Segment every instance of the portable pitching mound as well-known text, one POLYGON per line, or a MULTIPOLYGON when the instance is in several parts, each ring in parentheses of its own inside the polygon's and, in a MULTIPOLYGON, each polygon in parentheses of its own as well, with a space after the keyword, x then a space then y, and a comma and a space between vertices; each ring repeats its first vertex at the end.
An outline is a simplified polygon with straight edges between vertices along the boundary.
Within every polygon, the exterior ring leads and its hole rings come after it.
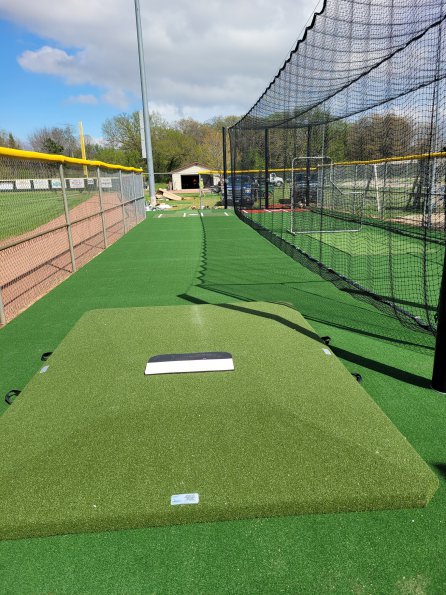
POLYGON ((266 303, 241 303, 90 311, 83 316, 0 420, 0 537, 4 539, 255 517, 426 506, 438 486, 438 479, 401 434, 297 311, 285 305, 266 303), (196 362, 206 352, 220 352, 213 357, 226 361, 223 371, 144 375, 151 363, 164 364, 172 354, 187 354, 196 362))

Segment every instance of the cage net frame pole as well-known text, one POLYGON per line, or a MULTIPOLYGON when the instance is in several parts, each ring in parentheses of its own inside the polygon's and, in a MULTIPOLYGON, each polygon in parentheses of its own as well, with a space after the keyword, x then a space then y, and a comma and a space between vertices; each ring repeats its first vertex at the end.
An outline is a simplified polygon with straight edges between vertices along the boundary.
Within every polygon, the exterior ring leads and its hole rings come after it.
POLYGON ((306 166, 306 181, 305 202, 305 206, 309 207, 310 203, 310 167, 311 145, 311 126, 308 126, 307 131, 307 148, 306 153, 307 157, 306 166))
MULTIPOLYGON (((223 156, 222 154, 223 160, 223 189, 224 209, 228 209, 228 204, 227 181, 227 131, 226 127, 222 127, 222 148, 223 156)), ((221 188, 221 183, 220 186, 221 188)))
POLYGON ((269 148, 269 129, 265 128, 264 136, 264 140, 265 148, 264 146, 265 164, 265 187, 264 204, 264 208, 267 209, 269 208, 269 161, 270 157, 269 148))
POLYGON ((289 233, 294 235, 295 231, 294 226, 294 198, 295 194, 294 189, 295 178, 294 171, 294 167, 295 159, 297 159, 298 158, 293 158, 291 164, 292 165, 291 170, 291 186, 290 193, 291 191, 290 204, 290 225, 288 231, 287 229, 288 233, 289 233))
MULTIPOLYGON (((436 340, 433 369, 432 374, 431 386, 435 391, 446 394, 446 247, 445 247, 441 282, 437 312, 437 327, 436 340)), ((446 175, 445 173, 443 193, 443 211, 446 211, 446 175)))
POLYGON ((437 315, 437 332, 431 386, 435 391, 446 394, 446 249, 443 265, 443 269, 440 293, 437 315))

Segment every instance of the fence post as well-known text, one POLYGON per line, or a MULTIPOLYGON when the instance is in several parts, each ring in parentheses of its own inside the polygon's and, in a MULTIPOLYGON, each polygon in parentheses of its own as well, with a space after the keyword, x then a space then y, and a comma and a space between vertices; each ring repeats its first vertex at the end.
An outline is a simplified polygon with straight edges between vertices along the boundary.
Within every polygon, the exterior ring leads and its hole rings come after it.
POLYGON ((72 273, 76 272, 76 265, 72 234, 72 229, 67 198, 64 175, 63 164, 60 164, 59 169, 60 181, 61 179, 62 192, 67 229, 68 239, 71 258, 72 268, 72 273))
POLYGON ((119 170, 120 189, 120 193, 122 205, 122 215, 123 219, 124 235, 127 233, 126 224, 125 208, 124 204, 123 185, 123 181, 122 170, 119 170))
POLYGON ((138 200, 137 179, 136 175, 133 171, 132 176, 132 184, 133 194, 135 213, 135 225, 137 225, 138 221, 138 210, 137 206, 138 200))
POLYGON ((138 175, 137 180, 137 193, 140 197, 140 199, 142 202, 142 209, 141 220, 145 220, 147 216, 146 213, 146 204, 145 193, 143 175, 142 173, 138 175), (138 192, 142 192, 141 196, 138 192))
POLYGON ((377 204, 377 209, 380 216, 382 213, 382 209, 379 194, 379 185, 378 178, 377 165, 375 164, 374 163, 373 167, 375 187, 376 198, 377 204))
POLYGON ((2 296, 2 288, 0 285, 0 323, 1 325, 5 325, 6 323, 6 317, 4 304, 2 296))
POLYGON ((98 166, 97 171, 98 188, 100 207, 100 212, 101 216, 102 226, 104 241, 104 247, 107 248, 108 246, 108 242, 106 228, 105 219, 105 215, 103 207, 103 195, 101 179, 100 169, 98 166))

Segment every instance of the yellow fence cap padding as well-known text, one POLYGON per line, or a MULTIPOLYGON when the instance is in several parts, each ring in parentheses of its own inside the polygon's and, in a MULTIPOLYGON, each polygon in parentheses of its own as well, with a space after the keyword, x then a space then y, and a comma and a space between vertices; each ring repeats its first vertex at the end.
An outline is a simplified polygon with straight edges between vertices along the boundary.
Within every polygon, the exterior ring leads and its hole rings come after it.
MULTIPOLYGON (((430 158, 446 158, 446 151, 438 152, 416 154, 401 156, 394 156, 370 160, 366 160, 350 161, 320 164, 318 167, 313 166, 308 169, 314 171, 321 167, 359 165, 376 164, 390 162, 396 162, 412 160, 418 160, 430 158)), ((257 173, 264 172, 264 169, 257 169, 235 170, 232 173, 229 168, 226 174, 257 173)), ((293 171, 292 168, 279 168, 269 167, 269 172, 289 172, 293 171)), ((223 174, 223 170, 205 170, 198 172, 201 174, 223 174)), ((306 167, 294 168, 295 171, 306 171, 306 167)), ((305 156, 301 158, 304 160, 305 156)))
POLYGON ((7 156, 12 158, 36 160, 61 163, 71 164, 92 166, 119 170, 136 172, 141 173, 143 169, 114 164, 110 164, 99 161, 87 160, 60 155, 48 154, 31 151, 26 151, 4 147, 0 147, 0 155, 7 156))

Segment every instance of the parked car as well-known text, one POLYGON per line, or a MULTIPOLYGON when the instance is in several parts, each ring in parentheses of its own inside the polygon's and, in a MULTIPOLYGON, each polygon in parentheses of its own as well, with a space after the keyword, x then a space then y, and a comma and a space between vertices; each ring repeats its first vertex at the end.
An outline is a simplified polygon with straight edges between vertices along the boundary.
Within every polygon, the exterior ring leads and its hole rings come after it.
POLYGON ((273 172, 271 172, 269 178, 270 183, 271 183, 276 187, 282 187, 284 183, 284 181, 282 177, 277 176, 277 174, 273 172))
POLYGON ((247 206, 251 206, 255 200, 252 191, 252 181, 250 176, 238 174, 239 175, 234 176, 235 181, 234 190, 233 187, 233 176, 230 176, 227 181, 228 202, 232 203, 232 199, 234 199, 236 203, 247 206))
POLYGON ((294 172, 294 182, 291 187, 290 192, 290 197, 292 197, 294 205, 308 206, 317 202, 318 182, 318 173, 315 171, 310 173, 307 184, 307 176, 306 172, 300 172, 294 172), (308 196, 307 193, 307 188, 308 190, 308 196))

